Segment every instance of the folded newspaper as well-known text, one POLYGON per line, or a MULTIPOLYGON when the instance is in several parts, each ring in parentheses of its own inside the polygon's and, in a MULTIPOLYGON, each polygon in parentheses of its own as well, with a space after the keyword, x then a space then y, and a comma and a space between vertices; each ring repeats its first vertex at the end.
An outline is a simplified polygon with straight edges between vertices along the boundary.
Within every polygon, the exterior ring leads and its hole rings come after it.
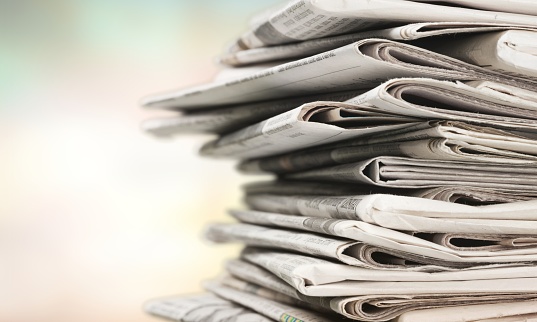
POLYGON ((257 157, 291 151, 299 147, 308 147, 352 138, 368 136, 410 127, 420 120, 416 118, 396 115, 392 113, 385 113, 374 108, 367 108, 358 109, 351 104, 332 102, 312 102, 245 128, 228 134, 206 144, 201 148, 200 153, 206 156, 245 158, 257 157), (331 124, 318 119, 324 114, 333 112, 335 114, 350 114, 356 120, 351 126, 331 124))
POLYGON ((242 222, 252 224, 236 231, 231 227, 212 226, 213 232, 209 231, 210 238, 216 241, 241 241, 245 243, 265 244, 271 239, 279 238, 277 242, 271 243, 272 247, 291 248, 301 252, 311 254, 317 249, 329 245, 323 251, 326 257, 361 256, 362 263, 379 266, 383 264, 385 269, 406 269, 403 259, 394 263, 393 258, 409 254, 416 255, 430 261, 434 259, 444 261, 443 266, 462 266, 473 264, 529 262, 535 261, 536 247, 534 235, 520 235, 460 233, 437 233, 409 232, 405 233, 356 220, 339 220, 253 211, 232 211, 231 215, 242 222), (287 238, 290 229, 318 234, 301 234, 312 238, 300 238, 296 240, 287 238), (343 251, 337 248, 353 247, 351 241, 363 243, 355 249, 368 250, 362 253, 343 251), (265 230, 257 235, 253 232, 263 229, 253 225, 262 225, 265 230), (326 241, 313 246, 314 240, 322 240, 326 241), (385 250, 395 251, 390 256, 385 250), (384 256, 376 256, 373 251, 380 255, 387 254, 384 256))
POLYGON ((537 228, 537 200, 479 206, 473 206, 405 196, 376 194, 372 195, 338 196, 292 195, 278 195, 260 194, 245 197, 245 202, 253 209, 267 212, 325 218, 358 220, 383 227, 397 230, 415 232, 482 234, 509 234, 534 235, 537 228))
POLYGON ((240 258, 257 265, 271 272, 292 286, 304 295, 312 296, 335 297, 339 296, 384 295, 452 294, 471 293, 493 294, 498 293, 537 293, 537 269, 533 266, 472 268, 463 270, 431 273, 427 272, 420 272, 375 270, 340 264, 319 258, 279 251, 250 248, 246 248, 240 258))
POLYGON ((405 129, 383 133, 371 137, 351 139, 346 141, 300 150, 278 156, 242 161, 237 168, 246 173, 276 173, 280 174, 307 170, 322 167, 359 161, 378 156, 401 156, 428 159, 459 161, 469 161, 501 163, 534 163, 537 159, 537 140, 494 128, 478 126, 459 122, 447 121, 442 122, 433 121, 420 123, 405 129))
POLYGON ((402 157, 381 156, 362 161, 289 174, 285 177, 292 179, 320 181, 344 182, 375 185, 384 187, 413 189, 420 188, 428 188, 451 185, 460 186, 470 186, 511 190, 537 190, 534 184, 537 180, 537 164, 512 164, 454 161, 450 161, 426 159, 417 159, 402 157))
POLYGON ((400 77, 426 77, 445 80, 490 81, 511 85, 531 90, 537 88, 537 81, 511 75, 509 76, 411 45, 382 39, 366 39, 340 48, 256 72, 248 76, 228 80, 218 81, 197 87, 149 96, 142 100, 142 104, 150 108, 163 108, 183 110, 191 110, 289 97, 347 90, 369 89, 387 80, 400 77))
POLYGON ((251 30, 243 34, 232 47, 233 51, 299 41, 364 30, 380 29, 388 26, 399 25, 414 22, 452 22, 504 23, 514 25, 537 25, 536 6, 532 1, 524 0, 486 2, 477 0, 461 1, 440 1, 362 0, 334 1, 327 0, 297 0, 289 2, 285 5, 276 7, 270 14, 255 18, 256 21, 251 30), (471 8, 459 7, 461 4, 471 8), (471 9, 473 7, 481 10, 471 9))
POLYGON ((269 322, 273 320, 266 317, 227 300, 218 297, 209 293, 204 294, 187 296, 180 296, 157 299, 147 302, 144 307, 145 311, 153 315, 176 321, 185 322, 196 322, 203 321, 210 319, 215 322, 269 322))
MULTIPOLYGON (((364 321, 385 321, 390 320, 406 312, 438 307, 448 307, 475 304, 509 303, 526 300, 535 300, 537 295, 531 293, 527 294, 505 293, 488 294, 478 293, 466 293, 447 295, 440 294, 400 295, 378 295, 374 294, 348 297, 313 297, 304 295, 299 292, 274 274, 256 265, 240 260, 231 260, 226 265, 226 271, 236 278, 245 281, 251 285, 242 288, 254 290, 259 289, 269 289, 289 297, 295 298, 323 309, 329 309, 350 319, 364 321)), ((222 279, 222 283, 228 285, 237 285, 237 283, 228 283, 229 279, 222 279)))
POLYGON ((315 311, 311 311, 275 301, 270 299, 265 299, 259 295, 244 291, 235 289, 218 282, 206 282, 204 286, 207 290, 225 299, 239 304, 263 315, 275 321, 291 321, 326 322, 343 321, 343 318, 335 316, 326 316, 321 313, 315 311))
POLYGON ((456 307, 443 307, 432 309, 418 310, 404 313, 392 322, 427 322, 431 321, 440 322, 533 322, 537 320, 537 301, 533 300, 526 301, 516 301, 512 302, 508 301, 496 304, 468 305, 463 305, 456 307))
MULTIPOLYGON (((425 22, 405 25, 392 28, 354 33, 309 40, 295 43, 243 50, 224 54, 219 58, 222 63, 235 66, 241 66, 285 59, 298 59, 338 48, 360 40, 371 38, 380 38, 398 41, 410 41, 432 37, 436 38, 449 35, 460 35, 506 31, 516 31, 520 30, 531 32, 537 30, 534 26, 515 26, 510 24, 492 23, 458 22, 425 22)), ((518 52, 516 46, 507 47, 498 41, 496 52, 485 51, 480 54, 479 58, 491 57, 491 54, 499 54, 505 59, 510 59, 503 53, 512 52, 518 52)), ((526 48, 531 48, 532 44, 525 40, 521 53, 527 52, 526 48)), ((466 61, 463 56, 458 58, 466 61)), ((535 58, 528 57, 531 61, 535 58)), ((442 41, 448 37, 442 37, 442 41)), ((435 51, 434 47, 430 50, 435 51)))
POLYGON ((424 39, 414 44, 457 59, 508 75, 514 75, 518 77, 523 77, 535 79, 537 76, 537 32, 533 31, 519 30, 508 30, 481 34, 469 34, 462 36, 438 39, 424 39))
MULTIPOLYGON (((204 145, 201 150, 202 155, 239 158, 257 158, 354 138, 380 135, 385 132, 385 142, 392 136, 431 127, 424 120, 450 120, 458 122, 466 122, 483 126, 508 129, 522 138, 535 139, 537 135, 537 102, 526 99, 527 91, 508 86, 488 82, 485 90, 480 87, 483 83, 473 83, 467 84, 436 80, 411 78, 391 80, 368 92, 342 103, 332 102, 313 102, 221 137, 204 145), (422 124, 415 124, 421 120, 422 124)), ((518 152, 535 154, 532 141, 526 141, 526 148, 518 152)), ((500 143, 500 136, 495 136, 496 142, 506 148, 508 143, 500 143)), ((489 130, 490 134, 503 135, 501 131, 489 130)), ((365 143, 381 143, 364 140, 365 143)), ((513 135, 505 134, 506 138, 513 135)))
POLYGON ((394 189, 365 185, 360 185, 349 183, 338 183, 292 180, 283 180, 278 180, 253 182, 244 186, 244 190, 247 195, 265 194, 286 195, 294 195, 298 194, 309 195, 343 196, 346 195, 360 195, 384 193, 387 194, 395 194, 449 202, 479 205, 495 203, 504 203, 531 200, 537 198, 537 191, 526 190, 528 191, 476 187, 456 186, 441 186, 432 188, 420 189, 394 189))
MULTIPOLYGON (((490 263, 514 263, 537 262, 537 251, 533 248, 526 248, 494 255, 486 253, 490 256, 459 256, 445 252, 437 254, 429 249, 422 252, 434 253, 434 257, 415 252, 397 244, 391 247, 385 247, 332 235, 323 235, 305 232, 297 232, 285 229, 268 228, 257 225, 244 224, 211 225, 206 233, 206 237, 210 240, 218 242, 239 242, 252 246, 283 249, 287 251, 303 253, 312 256, 330 259, 349 265, 369 269, 387 269, 426 272, 451 271, 460 268, 482 265, 490 263)), ((382 243, 373 238, 378 244, 382 243)))
POLYGON ((303 104, 315 101, 344 101, 363 93, 362 89, 361 91, 347 91, 282 99, 278 100, 224 107, 216 109, 186 112, 174 117, 148 119, 142 123, 142 128, 147 132, 160 137, 166 137, 174 135, 189 133, 211 133, 222 134, 231 132, 256 123, 285 112, 295 108, 303 104))
POLYGON ((529 91, 512 86, 490 82, 480 82, 456 83, 427 79, 392 79, 370 91, 345 102, 356 106, 374 107, 385 112, 390 112, 401 115, 432 119, 465 121, 490 126, 505 128, 529 132, 535 132, 535 105, 536 99, 533 91, 529 91))

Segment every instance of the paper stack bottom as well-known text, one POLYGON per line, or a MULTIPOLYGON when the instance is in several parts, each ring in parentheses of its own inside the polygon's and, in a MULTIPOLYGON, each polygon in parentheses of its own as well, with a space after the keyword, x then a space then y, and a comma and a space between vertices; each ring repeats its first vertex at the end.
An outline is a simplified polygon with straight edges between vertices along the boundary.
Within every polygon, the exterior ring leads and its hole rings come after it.
POLYGON ((516 321, 537 321, 537 46, 537 5, 524 0, 485 2, 472 0, 456 1, 351 0, 346 2, 302 0, 288 3, 256 18, 251 26, 220 59, 229 66, 228 76, 201 86, 150 96, 143 101, 146 107, 177 111, 173 118, 149 120, 142 126, 156 137, 198 132, 218 134, 200 149, 202 156, 238 159, 238 170, 245 174, 272 174, 273 180, 252 182, 244 187, 244 208, 230 211, 235 223, 211 223, 204 237, 215 243, 240 243, 245 246, 238 258, 229 260, 221 276, 203 283, 206 294, 160 298, 147 302, 146 312, 177 321, 393 321, 397 322, 516 321))

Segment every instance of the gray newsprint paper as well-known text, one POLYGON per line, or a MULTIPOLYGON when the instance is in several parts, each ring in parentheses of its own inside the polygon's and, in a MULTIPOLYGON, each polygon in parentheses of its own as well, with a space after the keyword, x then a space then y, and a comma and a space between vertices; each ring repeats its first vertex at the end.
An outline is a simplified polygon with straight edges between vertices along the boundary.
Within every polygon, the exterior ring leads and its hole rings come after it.
POLYGON ((516 235, 494 234, 496 235, 449 233, 425 233, 419 232, 405 233, 355 220, 332 219, 312 217, 287 215, 247 210, 234 210, 231 215, 242 222, 265 227, 240 227, 235 231, 232 226, 213 233, 215 241, 240 241, 248 244, 275 247, 294 250, 312 255, 318 255, 345 260, 344 256, 351 256, 361 260, 362 265, 366 264, 384 269, 404 269, 409 268, 415 270, 438 269, 433 267, 427 268, 414 267, 420 260, 446 267, 461 267, 479 264, 527 262, 536 261, 537 247, 535 235, 516 235), (295 241, 287 230, 268 229, 268 227, 277 227, 289 229, 298 235, 295 241), (338 245, 342 248, 355 248, 355 252, 347 251, 339 252, 338 245), (322 234, 300 234, 295 230, 322 234), (355 240, 360 243, 350 243, 355 240))
POLYGON ((359 161, 379 156, 401 156, 428 159, 459 161, 469 161, 503 163, 535 163, 537 159, 537 140, 525 137, 503 130, 452 121, 431 121, 421 123, 411 127, 379 134, 372 137, 351 139, 341 142, 295 151, 282 155, 246 160, 240 163, 238 167, 243 173, 276 173, 281 174, 302 171, 322 167, 359 161))
POLYGON ((201 148, 200 152, 203 156, 237 158, 248 158, 266 156, 294 150, 300 147, 304 148, 322 144, 326 144, 352 138, 363 137, 406 128, 412 126, 420 120, 416 118, 396 115, 392 113, 386 113, 370 108, 356 109, 354 105, 343 103, 319 101, 305 104, 299 107, 261 122, 228 134, 207 143, 201 148), (355 118, 355 122, 350 126, 334 124, 322 121, 322 116, 327 113, 340 114, 350 114, 355 118))
MULTIPOLYGON (((497 149, 508 150, 522 154, 536 155, 532 144, 537 132, 537 102, 526 98, 532 96, 528 91, 507 85, 499 85, 495 91, 491 85, 482 88, 482 82, 467 84, 429 79, 412 78, 391 80, 368 92, 342 103, 330 102, 313 102, 237 131, 225 135, 204 145, 201 150, 202 155, 217 157, 256 158, 283 153, 299 149, 353 139, 370 137, 374 134, 387 140, 394 135, 396 139, 404 140, 404 133, 428 129, 432 126, 424 120, 448 120, 476 124, 482 127, 494 127, 508 129, 512 134, 492 129, 482 134, 472 133, 471 126, 466 126, 467 133, 451 138, 458 141, 457 145, 468 147, 463 141, 473 142, 475 149, 484 153, 500 153, 497 149), (527 139, 524 147, 516 148, 518 139, 527 139), (504 93, 503 88, 510 90, 504 93), (495 139, 494 143, 487 139, 495 139), (499 138, 505 134, 505 139, 499 138)), ((375 139, 364 139, 363 143, 372 144, 375 139)), ((454 159, 456 152, 449 152, 454 159)), ((448 149, 439 147, 436 151, 448 149)), ((510 152, 504 151, 504 158, 510 152)))
POLYGON ((533 31, 517 30, 507 30, 481 34, 470 34, 453 38, 431 39, 425 39, 414 44, 422 47, 427 48, 436 52, 473 64, 508 75, 536 79, 537 73, 537 32, 533 31))
POLYGON ((277 179, 279 180, 264 181, 254 182, 244 185, 243 189, 247 195, 265 194, 286 195, 294 195, 298 194, 307 195, 341 196, 348 195, 362 195, 383 193, 417 197, 448 202, 479 205, 498 203, 505 203, 537 199, 537 191, 526 190, 528 191, 462 186, 441 186, 432 188, 418 189, 392 189, 367 185, 360 185, 349 183, 339 183, 277 179))
POLYGON ((411 45, 382 39, 366 39, 340 48, 295 61, 287 63, 253 73, 248 76, 219 81, 191 88, 149 96, 142 100, 142 104, 149 108, 163 108, 183 110, 191 110, 260 101, 346 90, 369 89, 391 79, 401 77, 426 77, 444 80, 487 80, 525 88, 531 90, 536 87, 537 81, 513 76, 508 76, 467 63, 411 45))
POLYGON ((267 322, 274 321, 241 306, 228 301, 211 294, 205 294, 186 296, 177 296, 151 300, 144 305, 145 311, 153 315, 165 318, 173 321, 186 322, 197 322, 201 321, 222 322, 267 322))
POLYGON ((384 112, 429 119, 462 121, 472 123, 533 133, 536 132, 535 119, 537 118, 535 106, 536 99, 533 91, 529 91, 513 86, 499 84, 495 85, 491 82, 479 82, 455 83, 430 79, 392 79, 370 91, 345 102, 362 107, 374 107, 384 112))
MULTIPOLYGON (((242 279, 230 273, 229 274, 225 274, 217 279, 217 282, 225 286, 247 293, 277 302, 304 309, 311 310, 315 312, 330 313, 334 314, 330 309, 317 305, 314 301, 307 302, 300 299, 297 295, 298 292, 288 285, 280 281, 280 284, 294 291, 295 295, 287 295, 274 289, 274 287, 266 287, 261 284, 252 283, 246 279, 242 279)), ((257 268, 257 267, 243 261, 236 261, 242 264, 257 268)), ((274 278, 279 279, 277 276, 272 275, 274 278)), ((252 273, 256 273, 253 270, 252 273)))
MULTIPOLYGON (((354 33, 309 40, 288 44, 242 50, 223 54, 220 58, 221 63, 234 66, 240 66, 284 59, 298 59, 334 49, 360 40, 371 38, 380 38, 401 41, 410 41, 420 39, 450 35, 457 36, 455 39, 462 35, 511 30, 533 31, 537 30, 534 26, 515 26, 510 24, 492 23, 458 22, 426 22, 424 23, 415 23, 392 28, 354 33)), ((524 44, 529 45, 521 48, 522 54, 528 51, 523 48, 531 48, 531 42, 524 40, 524 44)), ((479 53, 480 57, 498 54, 494 51, 479 53)), ((503 50, 519 50, 514 46, 508 49, 499 43, 497 47, 503 50)), ((528 40, 534 38, 533 33, 528 40)), ((442 37, 443 40, 453 38, 442 37)), ((463 56, 461 60, 466 61, 463 56)))
POLYGON ((286 112, 303 104, 315 101, 344 101, 363 93, 364 91, 348 91, 298 97, 267 101, 257 103, 245 104, 224 107, 216 109, 186 112, 173 117, 148 119, 142 123, 142 129, 149 133, 158 137, 167 137, 175 135, 191 133, 212 133, 221 134, 228 133, 253 124, 282 113, 286 112))
POLYGON ((328 322, 337 321, 337 318, 324 316, 318 312, 311 311, 271 300, 249 292, 244 292, 222 284, 218 282, 204 282, 204 287, 211 292, 225 299, 239 304, 263 315, 275 321, 292 321, 315 322, 328 322))
POLYGON ((415 232, 480 234, 496 235, 501 234, 534 235, 537 228, 537 200, 524 201, 511 203, 477 206, 473 206, 412 197, 382 194, 345 196, 288 195, 260 194, 245 197, 245 201, 253 209, 267 212, 325 218, 358 220, 383 227, 398 230, 415 232))
POLYGON ((251 283, 251 289, 265 288, 300 300, 323 309, 329 309, 353 320, 368 321, 385 321, 390 320, 405 312, 428 308, 456 306, 472 304, 505 303, 524 300, 536 299, 537 294, 519 294, 499 293, 493 294, 471 293, 452 294, 448 295, 438 294, 378 295, 374 294, 348 297, 310 297, 302 294, 278 277, 270 272, 260 267, 241 260, 231 260, 226 265, 226 270, 234 277, 251 283))
POLYGON ((438 308, 413 311, 405 313, 392 322, 428 322, 432 321, 439 322, 533 322, 537 321, 537 301, 534 299, 527 301, 521 301, 492 304, 468 305, 462 305, 454 307, 438 308))
POLYGON ((449 161, 426 159, 417 159, 402 157, 381 156, 363 161, 294 173, 286 175, 286 178, 304 180, 338 182, 344 182, 375 185, 384 187, 399 188, 428 188, 447 185, 468 186, 514 190, 519 189, 523 191, 537 189, 534 183, 537 181, 537 164, 511 164, 453 161, 449 161))
POLYGON ((508 1, 494 1, 492 5, 487 5, 490 1, 460 1, 421 1, 381 0, 353 0, 341 2, 326 0, 294 0, 283 6, 276 7, 269 15, 265 14, 262 18, 256 18, 256 22, 252 29, 243 34, 231 48, 232 51, 274 45, 349 33, 355 31, 378 29, 415 22, 466 22, 519 24, 537 26, 537 18, 531 15, 535 12, 535 5, 528 0, 508 1), (461 7, 443 5, 450 2, 456 5, 466 5, 471 2, 475 5, 469 6, 486 10, 479 10, 461 7), (498 11, 514 11, 519 13, 507 13, 498 11))
POLYGON ((246 248, 240 257, 249 262, 260 266, 276 275, 303 294, 310 296, 358 296, 375 294, 379 295, 438 294, 451 294, 474 293, 492 294, 497 293, 537 293, 537 269, 532 266, 515 266, 511 267, 491 266, 483 268, 472 268, 455 271, 427 272, 414 272, 390 270, 375 270, 335 263, 328 260, 275 250, 266 250, 258 248, 246 248))
POLYGON ((510 256, 482 257, 477 258, 481 263, 472 263, 473 258, 463 258, 456 261, 446 260, 446 258, 458 256, 451 254, 439 254, 435 258, 418 254, 409 247, 402 246, 390 248, 368 244, 350 239, 342 239, 336 236, 327 236, 311 233, 302 233, 281 229, 269 228, 255 225, 239 224, 222 224, 209 226, 205 236, 210 240, 217 242, 241 242, 247 245, 275 248, 299 252, 313 256, 332 259, 349 265, 371 269, 389 269, 430 272, 451 270, 457 268, 492 262, 497 258, 499 262, 521 262, 532 261, 537 262, 537 253, 534 248, 532 252, 528 251, 524 254, 510 256))

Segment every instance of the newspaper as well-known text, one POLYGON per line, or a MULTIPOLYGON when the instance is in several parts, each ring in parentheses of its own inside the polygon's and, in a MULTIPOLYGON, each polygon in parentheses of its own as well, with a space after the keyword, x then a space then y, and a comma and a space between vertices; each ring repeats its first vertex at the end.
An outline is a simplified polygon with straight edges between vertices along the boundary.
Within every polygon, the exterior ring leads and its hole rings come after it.
POLYGON ((425 159, 416 159, 401 157, 382 156, 362 161, 285 175, 289 178, 303 180, 358 183, 397 188, 428 188, 448 185, 506 189, 511 190, 537 190, 535 183, 537 179, 537 164, 511 164, 453 161, 448 161, 425 159))
POLYGON ((507 203, 537 199, 537 191, 519 191, 504 189, 491 189, 476 187, 450 186, 435 187, 437 188, 421 189, 408 193, 409 196, 458 203, 479 205, 501 203, 507 203))
POLYGON ((452 38, 432 39, 425 39, 414 44, 461 60, 470 63, 508 75, 513 75, 535 79, 537 76, 537 32, 533 31, 515 30, 508 30, 481 34, 465 35, 452 38))
POLYGON ((199 295, 170 297, 152 300, 145 304, 145 311, 154 315, 175 321, 186 322, 193 322, 206 321, 219 322, 268 322, 273 320, 269 319, 250 310, 223 299, 211 294, 201 294, 199 295))
MULTIPOLYGON (((266 287, 260 284, 256 284, 241 278, 235 276, 231 274, 232 275, 226 275, 218 278, 218 282, 223 285, 231 288, 267 299, 292 306, 326 314, 334 314, 334 312, 328 308, 320 306, 314 301, 304 301, 298 296, 298 292, 291 287, 280 280, 279 284, 294 290, 294 296, 290 296, 273 289, 275 287, 266 287)), ((256 267, 241 260, 241 264, 249 265, 251 267, 256 267)), ((278 279, 277 277, 273 275, 274 279, 278 279)))
POLYGON ((465 83, 478 89, 482 92, 487 94, 499 97, 503 94, 505 100, 513 101, 518 103, 522 101, 537 102, 537 97, 534 90, 526 90, 507 85, 486 81, 471 81, 465 83))
MULTIPOLYGON (((478 145, 493 144, 489 139, 495 140, 493 147, 508 150, 512 148, 521 153, 536 154, 533 146, 537 131, 537 103, 517 96, 517 89, 507 86, 513 90, 515 99, 510 99, 506 93, 486 91, 473 87, 481 83, 472 83, 473 86, 445 81, 412 78, 389 81, 369 92, 342 103, 326 102, 313 102, 224 136, 206 144, 201 151, 203 155, 240 158, 257 158, 330 143, 385 133, 383 137, 385 142, 398 133, 407 133, 432 128, 423 120, 431 119, 473 123, 483 126, 505 128, 519 133, 513 135, 497 130, 487 130, 488 134, 477 134, 469 124, 459 131, 461 135, 449 137, 458 140, 471 140, 478 145), (524 148, 509 147, 519 139, 528 138, 524 148), (482 139, 468 137, 471 135, 478 136, 482 139), (422 124, 416 124, 421 118, 422 124), (506 140, 500 139, 505 134, 506 140)), ((409 140, 408 135, 402 134, 398 138, 409 140)), ((363 143, 370 144, 374 142, 364 139, 363 143)))
POLYGON ((244 185, 243 189, 247 195, 264 194, 289 195, 301 194, 304 195, 320 195, 333 196, 377 194, 381 193, 386 194, 395 194, 443 201, 477 205, 482 204, 503 203, 532 200, 537 198, 537 191, 527 191, 485 188, 479 187, 453 186, 443 186, 425 189, 392 189, 367 185, 359 185, 339 182, 337 183, 291 180, 286 180, 280 179, 276 180, 254 182, 244 185))
POLYGON ((487 250, 494 251, 527 249, 532 248, 537 246, 537 235, 493 235, 471 234, 420 234, 419 238, 424 238, 454 250, 487 250))
POLYGON ((279 178, 275 180, 259 181, 251 182, 244 185, 242 187, 246 195, 266 194, 287 195, 294 195, 298 194, 307 195, 323 195, 332 196, 355 195, 364 195, 377 193, 394 194, 400 194, 404 195, 409 189, 392 189, 367 185, 361 185, 345 183, 318 182, 312 181, 288 180, 279 178))
POLYGON ((313 307, 305 302, 300 300, 295 297, 289 296, 287 295, 269 288, 266 288, 260 285, 254 285, 248 282, 234 277, 230 275, 226 275, 219 277, 216 281, 221 284, 228 287, 247 293, 265 298, 270 300, 289 305, 308 309, 316 311, 318 310, 318 307, 313 307))
POLYGON ((490 85, 484 92, 480 82, 458 83, 428 79, 405 78, 407 79, 393 79, 360 96, 345 102, 362 107, 374 107, 384 112, 429 119, 461 121, 496 127, 535 133, 535 95, 530 91, 507 85, 501 85, 493 91, 490 85), (533 99, 526 99, 533 96, 533 99))
POLYGON ((508 84, 532 90, 536 88, 537 81, 505 75, 473 65, 411 45, 382 39, 366 39, 340 48, 270 68, 247 76, 225 81, 219 81, 191 88, 149 96, 142 100, 142 104, 149 108, 168 108, 191 110, 289 97, 348 90, 369 89, 387 80, 399 77, 426 77, 447 80, 485 80, 508 84))
POLYGON ((537 200, 532 200, 512 203, 480 206, 472 206, 404 196, 375 194, 371 195, 339 196, 291 195, 279 195, 259 194, 261 195, 246 196, 245 201, 252 209, 267 212, 314 217, 357 220, 383 227, 398 230, 416 232, 445 233, 491 234, 506 234, 529 235, 534 234, 537 228, 536 214, 537 200))
POLYGON ((521 300, 535 299, 537 294, 485 294, 473 293, 444 295, 440 294, 408 295, 377 295, 373 294, 353 297, 312 297, 303 295, 270 272, 255 265, 239 260, 234 260, 227 263, 226 270, 235 277, 256 285, 276 291, 312 304, 328 308, 350 319, 364 321, 386 321, 392 319, 405 312, 426 308, 455 306, 468 304, 503 303, 521 300))
POLYGON ((301 150, 278 156, 243 161, 238 167, 241 171, 248 173, 262 173, 267 172, 280 174, 307 170, 320 167, 353 162, 379 156, 403 156, 417 158, 443 160, 506 163, 528 163, 537 161, 537 140, 526 138, 503 130, 451 121, 430 121, 407 128, 360 139, 352 139, 335 144, 325 145, 309 149, 301 150))
POLYGON ((533 322, 537 321, 537 300, 531 300, 529 301, 523 301, 491 304, 469 305, 463 305, 455 307, 449 307, 411 311, 403 314, 392 322, 428 322, 432 321, 439 322, 533 322))
POLYGON ((240 258, 257 265, 271 272, 292 286, 304 295, 312 296, 335 297, 339 296, 384 295, 452 294, 475 293, 489 294, 494 293, 537 293, 537 269, 531 266, 474 268, 430 273, 420 272, 374 270, 334 263, 323 259, 290 253, 252 248, 246 248, 240 258))
MULTIPOLYGON (((348 239, 343 239, 333 236, 326 236, 310 233, 302 233, 281 229, 273 229, 255 225, 241 224, 217 224, 209 226, 205 236, 210 240, 217 242, 241 242, 251 246, 270 247, 299 252, 313 256, 332 259, 348 265, 371 269, 393 269, 428 272, 445 271, 461 267, 466 267, 479 264, 469 261, 453 261, 417 255, 415 253, 370 245, 348 239)), ((537 261, 537 251, 533 250, 533 254, 529 254, 518 256, 511 256, 506 262, 521 261, 537 261)), ((487 264, 494 259, 490 257, 485 259, 487 264)))
POLYGON ((283 99, 279 100, 225 107, 209 110, 186 112, 174 117, 160 118, 156 118, 147 120, 142 123, 142 128, 149 133, 159 137, 166 137, 179 134, 192 133, 214 133, 219 134, 228 133, 264 120, 297 107, 303 104, 314 101, 343 101, 351 98, 363 93, 365 91, 348 91, 283 99))
MULTIPOLYGON (((535 26, 537 22, 537 18, 530 15, 535 4, 523 4, 517 11, 525 14, 518 14, 478 10, 453 6, 439 5, 431 3, 420 3, 412 1, 390 0, 353 0, 341 2, 336 2, 329 0, 293 0, 283 7, 279 6, 269 16, 265 15, 262 22, 260 18, 254 27, 240 37, 232 48, 236 50, 274 45, 330 36, 364 30, 380 29, 389 26, 398 25, 415 22, 444 22, 448 21, 491 23, 503 23, 515 25, 525 24, 535 26)), ((493 10, 511 8, 517 8, 511 1, 495 1, 498 5, 481 5, 476 7, 493 10)))
POLYGON ((225 299, 239 304, 263 315, 275 321, 291 321, 314 322, 329 322, 338 321, 337 317, 326 317, 318 312, 314 312, 281 303, 261 297, 261 296, 234 289, 217 282, 204 282, 204 287, 211 292, 225 299))
MULTIPOLYGON (((231 215, 242 222, 259 225, 319 233, 333 244, 339 243, 343 244, 343 240, 335 240, 327 237, 337 237, 357 241, 368 246, 378 256, 364 256, 367 252, 360 254, 347 252, 347 256, 361 256, 362 263, 368 263, 383 269, 403 269, 416 264, 406 265, 404 259, 407 254, 417 255, 424 260, 440 265, 455 267, 462 267, 469 264, 505 263, 526 262, 536 261, 537 249, 532 235, 511 235, 451 234, 404 233, 393 230, 354 220, 339 220, 310 217, 285 215, 255 211, 232 211, 231 215), (454 246, 455 243, 464 247, 454 246), (481 247, 471 247, 476 244, 481 247), (398 262, 394 261, 399 256, 398 262), (456 238, 456 242, 450 241, 456 238), (391 253, 384 250, 392 250, 391 253), (436 258, 437 262, 431 261, 436 258)), ((279 234, 273 233, 272 244, 268 244, 269 238, 264 237, 271 232, 263 232, 258 235, 252 233, 257 230, 252 228, 246 238, 233 231, 229 232, 222 240, 240 240, 246 243, 291 249, 305 253, 313 254, 312 247, 323 248, 325 252, 333 254, 330 248, 321 243, 308 247, 313 240, 323 240, 314 235, 310 240, 304 240, 295 241, 286 234, 279 234)), ((309 234, 298 234, 303 237, 309 234)))
POLYGON ((309 40, 295 43, 250 49, 226 53, 219 58, 221 63, 233 66, 239 66, 255 64, 284 59, 296 59, 305 57, 334 49, 361 40, 371 38, 380 38, 401 41, 409 41, 431 37, 450 35, 472 34, 496 31, 515 30, 521 30, 534 31, 537 29, 533 26, 515 26, 510 24, 492 23, 458 22, 426 22, 424 23, 415 23, 392 28, 354 33, 309 40))
POLYGON ((294 150, 300 147, 304 148, 322 144, 326 144, 352 138, 368 136, 373 134, 406 128, 414 125, 419 119, 380 112, 372 108, 355 109, 353 105, 343 103, 318 101, 306 104, 261 122, 223 136, 206 144, 201 148, 200 153, 205 156, 241 158, 249 158, 266 156, 294 150), (352 127, 348 128, 344 125, 341 126, 322 122, 317 119, 326 113, 344 114, 348 113, 354 116, 355 122, 352 127))

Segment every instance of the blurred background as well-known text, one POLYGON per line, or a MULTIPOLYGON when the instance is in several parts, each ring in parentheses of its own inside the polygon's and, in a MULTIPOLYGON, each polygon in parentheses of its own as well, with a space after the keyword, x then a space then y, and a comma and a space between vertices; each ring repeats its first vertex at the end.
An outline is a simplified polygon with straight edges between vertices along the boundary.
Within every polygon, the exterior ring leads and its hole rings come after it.
POLYGON ((194 85, 210 80, 217 70, 214 59, 230 41, 244 30, 251 15, 273 5, 275 0, 242 1, 238 0, 155 0, 149 1, 127 0, 0 0, 0 322, 63 321, 154 321, 141 310, 144 301, 159 296, 200 292, 200 282, 221 272, 223 260, 239 253, 237 246, 212 246, 201 240, 202 229, 207 222, 227 219, 225 210, 240 204, 241 194, 239 185, 247 181, 233 170, 234 162, 202 159, 197 156, 197 148, 210 137, 190 136, 164 141, 147 136, 138 129, 142 120, 162 113, 140 109, 138 102, 142 96, 160 91, 194 85))

